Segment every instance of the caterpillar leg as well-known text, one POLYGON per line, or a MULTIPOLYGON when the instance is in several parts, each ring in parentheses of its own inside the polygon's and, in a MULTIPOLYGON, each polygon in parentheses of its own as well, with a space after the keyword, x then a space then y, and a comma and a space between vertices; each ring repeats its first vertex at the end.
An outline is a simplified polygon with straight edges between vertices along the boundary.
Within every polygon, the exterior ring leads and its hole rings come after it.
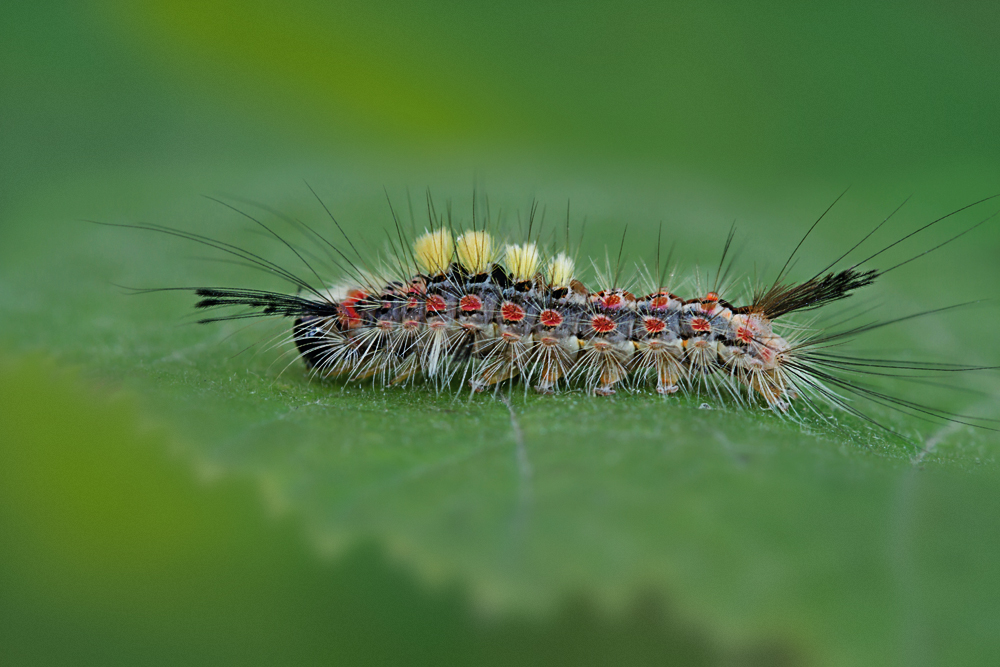
POLYGON ((636 343, 635 367, 640 375, 647 376, 650 372, 656 376, 656 391, 662 395, 668 395, 676 393, 679 389, 678 383, 684 376, 684 367, 682 363, 683 353, 681 340, 665 341, 658 339, 653 339, 636 343))
POLYGON ((480 368, 479 377, 470 381, 470 387, 477 392, 481 392, 490 386, 515 377, 522 373, 522 366, 527 358, 531 342, 530 336, 523 336, 508 331, 493 339, 483 346, 483 358, 480 368))
POLYGON ((615 385, 627 377, 629 362, 635 352, 635 348, 630 341, 611 342, 605 339, 592 339, 585 342, 578 365, 593 393, 600 396, 606 396, 615 394, 615 385))
POLYGON ((787 341, 775 335, 751 339, 745 347, 735 346, 719 345, 719 361, 732 377, 750 389, 751 394, 760 395, 771 409, 785 413, 791 408, 790 402, 797 397, 797 393, 789 381, 789 377, 781 370, 779 353, 787 348, 787 341))
POLYGON ((735 376, 751 389, 763 397, 769 408, 785 413, 790 409, 790 401, 794 396, 794 392, 787 391, 782 378, 777 371, 771 370, 754 369, 740 376, 735 376))
POLYGON ((534 388, 536 392, 543 394, 553 394, 560 380, 566 376, 572 367, 579 353, 579 342, 575 336, 555 336, 536 334, 533 341, 533 349, 527 375, 533 378, 537 373, 538 381, 534 388))

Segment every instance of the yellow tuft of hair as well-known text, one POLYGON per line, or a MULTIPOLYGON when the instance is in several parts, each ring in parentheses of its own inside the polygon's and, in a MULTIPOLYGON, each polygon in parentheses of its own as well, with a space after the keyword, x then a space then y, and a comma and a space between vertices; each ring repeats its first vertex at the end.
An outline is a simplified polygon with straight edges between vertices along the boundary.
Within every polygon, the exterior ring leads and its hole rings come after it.
POLYGON ((414 255, 419 267, 426 275, 433 276, 445 273, 450 265, 455 249, 451 233, 445 227, 434 231, 429 231, 417 238, 414 244, 414 255))
POLYGON ((507 269, 511 274, 515 282, 525 282, 533 280, 540 266, 540 256, 537 246, 532 242, 519 245, 507 245, 505 251, 505 264, 507 269))
POLYGON ((495 250, 492 237, 486 231, 470 231, 461 235, 456 242, 456 250, 459 263, 472 275, 478 275, 488 273, 493 262, 495 250))
POLYGON ((548 278, 550 286, 557 288, 569 287, 572 280, 575 267, 574 259, 561 252, 548 263, 548 278))

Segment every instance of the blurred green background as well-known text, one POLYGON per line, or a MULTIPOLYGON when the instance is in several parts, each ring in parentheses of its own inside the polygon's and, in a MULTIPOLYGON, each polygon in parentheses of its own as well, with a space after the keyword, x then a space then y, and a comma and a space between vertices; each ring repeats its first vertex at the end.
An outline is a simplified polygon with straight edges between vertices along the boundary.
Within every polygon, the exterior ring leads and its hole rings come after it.
MULTIPOLYGON (((313 185, 351 234, 377 246, 390 221, 385 191, 402 212, 428 188, 467 219, 474 184, 511 218, 537 197, 561 218, 570 199, 576 230, 587 217, 584 251, 600 256, 628 222, 627 253, 647 260, 660 221, 686 269, 712 265, 735 218, 746 275, 779 267, 805 227, 848 185, 851 190, 802 251, 801 271, 833 258, 912 194, 880 243, 1000 189, 1000 7, 994 3, 670 3, 251 2, 168 1, 5 4, 0 10, 0 661, 4 664, 996 664, 1000 659, 1000 530, 996 434, 959 425, 935 425, 874 407, 873 413, 913 440, 892 440, 840 415, 847 429, 796 425, 688 397, 514 397, 512 412, 492 398, 316 384, 267 345, 241 351, 282 328, 196 327, 185 295, 126 296, 117 286, 228 284, 280 288, 281 284, 175 240, 93 226, 81 220, 162 223, 204 233, 293 262, 240 216, 198 195, 225 196, 255 212, 248 199, 323 226, 323 213, 302 182, 313 185)), ((887 277, 863 301, 882 317, 996 295, 1000 235, 994 223, 887 277)), ((874 335, 861 347, 918 359, 996 364, 997 307, 987 303, 874 335)), ((998 377, 992 373, 890 389, 945 407, 997 417, 998 377)), ((993 212, 987 204, 943 224, 886 258, 885 267, 932 246, 993 212)))

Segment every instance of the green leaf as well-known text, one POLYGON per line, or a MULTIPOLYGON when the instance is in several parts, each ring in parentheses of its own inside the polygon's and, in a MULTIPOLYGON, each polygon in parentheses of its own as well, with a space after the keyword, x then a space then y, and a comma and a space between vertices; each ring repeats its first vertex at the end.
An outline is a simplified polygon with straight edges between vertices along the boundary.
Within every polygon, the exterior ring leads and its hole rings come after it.
MULTIPOLYGON (((249 199, 339 237, 300 181, 313 185, 364 253, 383 246, 392 225, 383 184, 405 225, 425 186, 467 220, 474 174, 511 226, 535 197, 547 206, 547 226, 561 238, 565 201, 571 200, 573 240, 587 217, 580 257, 614 256, 626 224, 625 254, 652 263, 659 226, 686 274, 713 272, 731 221, 738 218, 741 276, 773 276, 810 224, 849 181, 860 181, 802 247, 792 275, 802 278, 852 246, 914 190, 919 194, 870 242, 871 252, 996 188, 996 50, 985 18, 952 45, 957 18, 878 6, 831 16, 816 10, 647 7, 640 17, 584 3, 573 15, 527 6, 482 13, 455 6, 399 8, 220 3, 163 2, 24 14, 0 24, 0 114, 6 128, 0 172, 0 352, 0 471, 0 644, 14 662, 307 662, 660 664, 665 654, 682 663, 968 664, 997 662, 998 439, 994 431, 924 421, 878 406, 864 409, 911 440, 898 439, 825 406, 801 424, 703 396, 534 396, 516 388, 503 397, 312 381, 283 340, 289 324, 195 326, 189 294, 131 294, 119 287, 288 286, 178 239, 79 221, 165 223, 255 249, 300 272, 296 258, 242 216, 196 196, 206 192, 281 224, 249 199)), ((991 296, 1000 279, 997 226, 990 224, 885 277, 849 302, 875 321, 991 296)), ((922 360, 996 365, 997 308, 986 304, 873 332, 852 349, 922 360)), ((941 408, 996 417, 996 372, 949 376, 945 385, 880 380, 885 389, 941 408)), ((947 221, 885 254, 885 268, 929 249, 992 213, 986 208, 947 221)))
MULTIPOLYGON (((44 238, 63 233, 60 243, 30 257, 14 258, 6 302, 5 338, 14 349, 45 351, 91 377, 130 388, 148 414, 160 415, 182 461, 206 478, 249 480, 257 487, 266 512, 292 516, 316 558, 339 558, 360 543, 371 542, 426 582, 464 587, 477 607, 544 615, 568 596, 580 595, 620 611, 642 598, 663 599, 728 646, 777 640, 786 652, 860 662, 885 652, 901 656, 932 627, 943 633, 933 646, 934 656, 957 660, 975 633, 970 610, 988 613, 996 579, 988 560, 969 556, 996 550, 996 535, 985 528, 994 512, 995 440, 963 426, 928 426, 882 409, 875 414, 900 429, 928 436, 914 446, 842 417, 844 431, 815 419, 805 428, 761 410, 753 411, 695 396, 618 395, 608 400, 577 393, 544 398, 512 390, 509 407, 498 398, 418 387, 389 389, 312 381, 285 348, 267 349, 272 336, 286 333, 287 322, 242 331, 243 325, 181 325, 192 298, 174 293, 129 295, 96 276, 136 286, 230 284, 229 274, 256 285, 269 280, 243 268, 191 259, 204 251, 137 230, 40 224, 30 234, 44 238)), ((228 241, 280 249, 249 230, 239 216, 208 201, 200 207, 228 241)), ((345 223, 355 230, 381 213, 373 209, 345 223)), ((147 219, 154 222, 173 220, 170 210, 147 219)))

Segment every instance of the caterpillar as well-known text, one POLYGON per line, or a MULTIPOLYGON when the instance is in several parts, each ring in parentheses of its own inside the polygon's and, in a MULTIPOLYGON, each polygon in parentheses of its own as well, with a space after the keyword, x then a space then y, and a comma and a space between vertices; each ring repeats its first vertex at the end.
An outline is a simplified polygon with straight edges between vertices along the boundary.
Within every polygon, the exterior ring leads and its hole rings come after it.
POLYGON ((809 228, 774 279, 741 288, 728 279, 733 263, 725 264, 735 233, 729 232, 712 288, 683 292, 683 284, 659 262, 659 237, 655 272, 640 264, 624 279, 620 252, 615 267, 598 273, 591 288, 569 249, 541 243, 533 229, 538 204, 532 204, 526 236, 517 242, 503 238, 489 218, 477 221, 474 194, 472 224, 464 226, 437 212, 429 193, 427 227, 407 233, 389 202, 394 228, 388 233, 380 263, 366 261, 321 199, 312 191, 345 240, 342 248, 300 220, 290 221, 312 242, 312 250, 295 246, 256 217, 224 201, 214 200, 251 220, 295 255, 309 279, 260 255, 211 237, 157 225, 117 225, 165 233, 211 247, 293 284, 295 293, 231 287, 167 288, 194 292, 197 310, 240 309, 201 318, 201 323, 264 317, 291 319, 287 338, 312 377, 392 386, 427 380, 439 387, 481 392, 519 385, 544 395, 577 390, 597 396, 648 389, 666 397, 678 392, 706 395, 744 407, 760 406, 787 418, 821 413, 817 406, 824 403, 888 430, 850 399, 857 396, 923 419, 950 421, 982 427, 992 420, 953 413, 892 395, 858 380, 863 374, 898 376, 992 369, 996 367, 878 359, 838 354, 836 346, 870 331, 963 304, 835 330, 812 329, 793 318, 843 300, 896 269, 958 239, 993 217, 989 216, 948 239, 890 267, 872 267, 872 262, 900 243, 958 213, 995 198, 988 197, 933 220, 847 267, 836 268, 897 213, 899 207, 833 262, 804 280, 790 280, 790 269, 797 252, 833 204, 809 228), (328 263, 345 275, 334 285, 319 273, 320 251, 328 263))

